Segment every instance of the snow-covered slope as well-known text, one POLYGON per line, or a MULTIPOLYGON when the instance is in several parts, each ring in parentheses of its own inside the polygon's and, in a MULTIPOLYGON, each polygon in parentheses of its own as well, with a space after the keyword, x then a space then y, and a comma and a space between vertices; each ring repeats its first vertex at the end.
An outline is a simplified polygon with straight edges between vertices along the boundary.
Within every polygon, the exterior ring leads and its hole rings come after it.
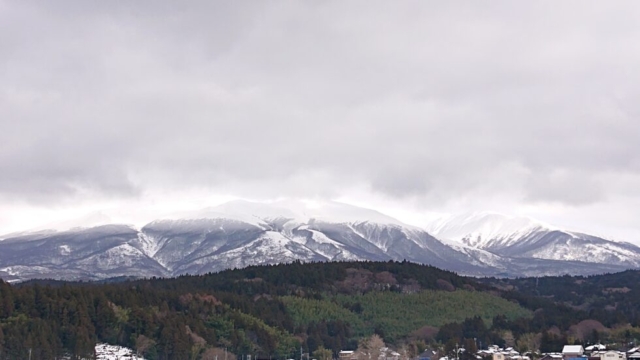
POLYGON ((550 226, 529 218, 519 217, 511 217, 495 213, 488 212, 452 216, 432 223, 428 227, 435 236, 444 239, 473 248, 485 250, 504 257, 571 261, 615 265, 631 268, 640 267, 640 248, 630 243, 612 241, 589 235, 563 230, 550 226))
POLYGON ((483 249, 501 248, 515 243, 521 238, 527 235, 548 227, 532 219, 524 217, 512 217, 496 213, 486 212, 478 212, 445 217, 433 222, 427 226, 427 230, 439 238, 450 240, 473 247, 483 249))
POLYGON ((235 201, 215 207, 156 220, 138 230, 125 225, 111 225, 92 228, 32 233, 10 238, 0 243, 0 276, 10 280, 43 277, 74 279, 95 279, 117 276, 171 276, 188 273, 197 274, 257 264, 272 264, 295 261, 386 260, 406 260, 433 265, 471 275, 495 274, 495 270, 479 261, 475 257, 444 244, 421 229, 407 225, 393 218, 372 210, 335 202, 315 203, 296 201, 283 201, 272 203, 255 203, 244 201, 235 201))
POLYGON ((232 217, 245 217, 249 216, 264 221, 270 221, 278 219, 287 219, 299 223, 306 223, 312 220, 334 223, 348 223, 369 222, 390 225, 408 226, 398 220, 374 210, 364 208, 342 203, 330 201, 316 202, 312 201, 292 200, 283 200, 267 203, 263 203, 240 200, 235 200, 210 209, 220 214, 224 214, 227 218, 232 217))
POLYGON ((165 276, 169 274, 157 261, 147 255, 133 244, 138 237, 138 230, 124 225, 106 225, 87 229, 77 229, 61 232, 48 232, 23 235, 7 239, 0 243, 0 274, 5 273, 11 276, 24 279, 36 278, 97 279, 120 276, 165 276))
POLYGON ((155 245, 147 245, 158 249, 154 257, 172 273, 200 273, 250 265, 288 262, 299 259, 305 261, 361 260, 410 260, 463 271, 473 274, 481 274, 487 271, 485 267, 471 264, 466 254, 457 251, 445 245, 422 230, 405 224, 395 219, 375 211, 335 202, 311 203, 296 201, 283 201, 272 203, 255 203, 244 201, 234 201, 220 206, 189 214, 180 214, 185 218, 154 221, 143 228, 142 232, 147 239, 153 239, 155 245))
POLYGON ((189 213, 178 214, 151 222, 139 229, 125 225, 106 225, 88 228, 75 227, 67 231, 45 230, 11 236, 0 242, 0 277, 11 282, 34 278, 83 279, 91 280, 120 276, 174 276, 187 273, 198 274, 258 264, 274 264, 294 261, 389 260, 404 260, 427 264, 473 276, 509 276, 571 274, 590 274, 619 271, 640 265, 640 249, 630 244, 614 242, 587 235, 553 229, 529 219, 512 218, 486 213, 463 217, 455 217, 433 224, 430 228, 444 240, 440 240, 423 229, 408 225, 376 211, 334 202, 317 203, 298 201, 282 201, 269 203, 233 202, 189 213))

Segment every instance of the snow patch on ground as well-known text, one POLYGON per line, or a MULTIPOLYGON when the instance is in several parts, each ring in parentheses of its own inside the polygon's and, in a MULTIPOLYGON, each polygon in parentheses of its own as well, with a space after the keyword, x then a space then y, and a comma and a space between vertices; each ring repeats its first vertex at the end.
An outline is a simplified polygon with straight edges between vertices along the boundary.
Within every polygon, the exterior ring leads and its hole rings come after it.
POLYGON ((69 255, 71 251, 70 247, 67 245, 62 245, 58 247, 60 248, 59 249, 60 255, 69 255))
POLYGON ((95 348, 96 350, 96 360, 144 360, 143 357, 136 356, 132 349, 128 348, 114 345, 104 344, 97 344, 95 348))
POLYGON ((10 275, 15 276, 19 276, 25 273, 33 272, 38 273, 38 272, 43 273, 49 272, 47 268, 42 266, 29 266, 19 265, 10 266, 1 268, 0 267, 0 271, 5 272, 10 275))

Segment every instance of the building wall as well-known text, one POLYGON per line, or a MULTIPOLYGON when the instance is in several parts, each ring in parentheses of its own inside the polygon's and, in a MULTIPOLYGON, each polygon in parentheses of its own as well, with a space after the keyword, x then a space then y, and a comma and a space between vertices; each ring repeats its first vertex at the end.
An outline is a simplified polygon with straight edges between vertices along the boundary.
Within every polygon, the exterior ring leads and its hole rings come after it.
POLYGON ((600 358, 602 360, 625 360, 626 358, 626 354, 615 351, 606 351, 608 352, 604 352, 597 354, 600 358))

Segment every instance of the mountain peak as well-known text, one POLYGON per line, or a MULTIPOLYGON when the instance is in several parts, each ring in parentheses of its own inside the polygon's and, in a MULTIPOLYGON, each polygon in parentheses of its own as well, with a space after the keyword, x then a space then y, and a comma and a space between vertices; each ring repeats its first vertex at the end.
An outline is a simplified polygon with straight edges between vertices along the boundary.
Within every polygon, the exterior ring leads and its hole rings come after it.
POLYGON ((120 226, 92 227, 110 221, 104 214, 96 213, 72 222, 57 224, 57 228, 89 228, 81 231, 47 232, 10 237, 0 243, 0 278, 23 279, 43 276, 73 279, 96 279, 114 276, 168 276, 189 273, 203 273, 258 264, 273 264, 294 261, 388 260, 405 260, 428 264, 470 275, 540 275, 572 273, 587 274, 613 271, 640 266, 640 249, 630 244, 619 244, 592 236, 564 231, 555 231, 530 218, 511 216, 490 212, 468 213, 445 218, 431 224, 432 232, 441 239, 458 240, 445 243, 423 231, 374 210, 332 201, 288 200, 269 202, 233 201, 198 211, 156 220, 142 227, 127 229, 120 226))
POLYGON ((510 238, 515 238, 535 230, 546 229, 551 230, 552 227, 541 222, 528 217, 516 216, 511 216, 495 212, 484 211, 480 212, 471 212, 455 215, 448 216, 435 221, 428 226, 428 230, 435 236, 440 238, 458 242, 477 247, 485 247, 486 243, 493 240, 504 240, 510 238))
POLYGON ((207 212, 214 214, 235 217, 250 218, 265 221, 283 218, 305 223, 312 219, 336 223, 369 222, 385 224, 404 225, 401 221, 374 210, 334 201, 320 201, 300 199, 285 199, 271 202, 260 202, 244 200, 234 200, 220 205, 205 209, 201 214, 205 216, 207 212))

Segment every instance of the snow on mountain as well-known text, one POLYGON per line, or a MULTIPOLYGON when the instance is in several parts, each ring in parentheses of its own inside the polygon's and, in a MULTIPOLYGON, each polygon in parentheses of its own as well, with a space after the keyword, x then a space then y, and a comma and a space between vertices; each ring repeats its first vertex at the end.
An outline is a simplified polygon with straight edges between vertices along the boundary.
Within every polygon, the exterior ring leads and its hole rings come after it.
POLYGON ((331 201, 308 201, 287 199, 278 201, 265 203, 240 200, 232 201, 209 209, 214 213, 245 220, 251 218, 266 221, 270 221, 278 219, 287 219, 299 223, 306 223, 312 220, 336 223, 371 222, 383 224, 405 225, 396 219, 373 210, 342 203, 331 201))
POLYGON ((505 258, 495 254, 488 251, 460 244, 449 243, 449 246, 458 251, 466 254, 472 259, 472 263, 478 265, 490 266, 495 269, 502 271, 507 271, 508 267, 508 264, 505 258))
POLYGON ((632 267, 640 267, 640 248, 630 244, 610 241, 579 233, 557 230, 530 219, 504 216, 492 213, 471 214, 451 217, 432 223, 430 227, 440 240, 423 229, 408 225, 376 211, 340 203, 284 200, 266 203, 235 201, 194 212, 178 214, 150 222, 139 229, 124 225, 104 225, 90 228, 74 227, 69 230, 30 232, 11 236, 0 243, 0 277, 13 282, 33 278, 81 279, 92 280, 120 276, 176 276, 182 274, 199 274, 252 265, 285 263, 296 260, 311 261, 372 260, 377 261, 404 260, 431 265, 473 276, 521 276, 563 274, 590 274, 619 271, 632 267))
POLYGON ((629 267, 640 267, 640 248, 632 244, 612 241, 589 235, 558 229, 529 218, 504 216, 500 214, 483 212, 448 217, 432 223, 428 227, 437 237, 473 248, 485 250, 504 257, 539 259, 607 264, 612 264, 629 267))
POLYGON ((146 255, 132 244, 138 237, 138 231, 128 226, 120 225, 105 225, 87 229, 75 229, 61 232, 28 234, 7 239, 0 243, 0 271, 25 279, 32 278, 87 279, 99 279, 118 276, 166 276, 169 272, 152 258, 146 255))
POLYGON ((496 213, 486 212, 481 212, 477 213, 470 213, 446 217, 431 223, 426 227, 431 233, 440 238, 450 240, 476 248, 485 249, 496 247, 506 246, 526 235, 542 229, 550 229, 550 227, 546 226, 539 222, 529 218, 508 216, 496 213))

